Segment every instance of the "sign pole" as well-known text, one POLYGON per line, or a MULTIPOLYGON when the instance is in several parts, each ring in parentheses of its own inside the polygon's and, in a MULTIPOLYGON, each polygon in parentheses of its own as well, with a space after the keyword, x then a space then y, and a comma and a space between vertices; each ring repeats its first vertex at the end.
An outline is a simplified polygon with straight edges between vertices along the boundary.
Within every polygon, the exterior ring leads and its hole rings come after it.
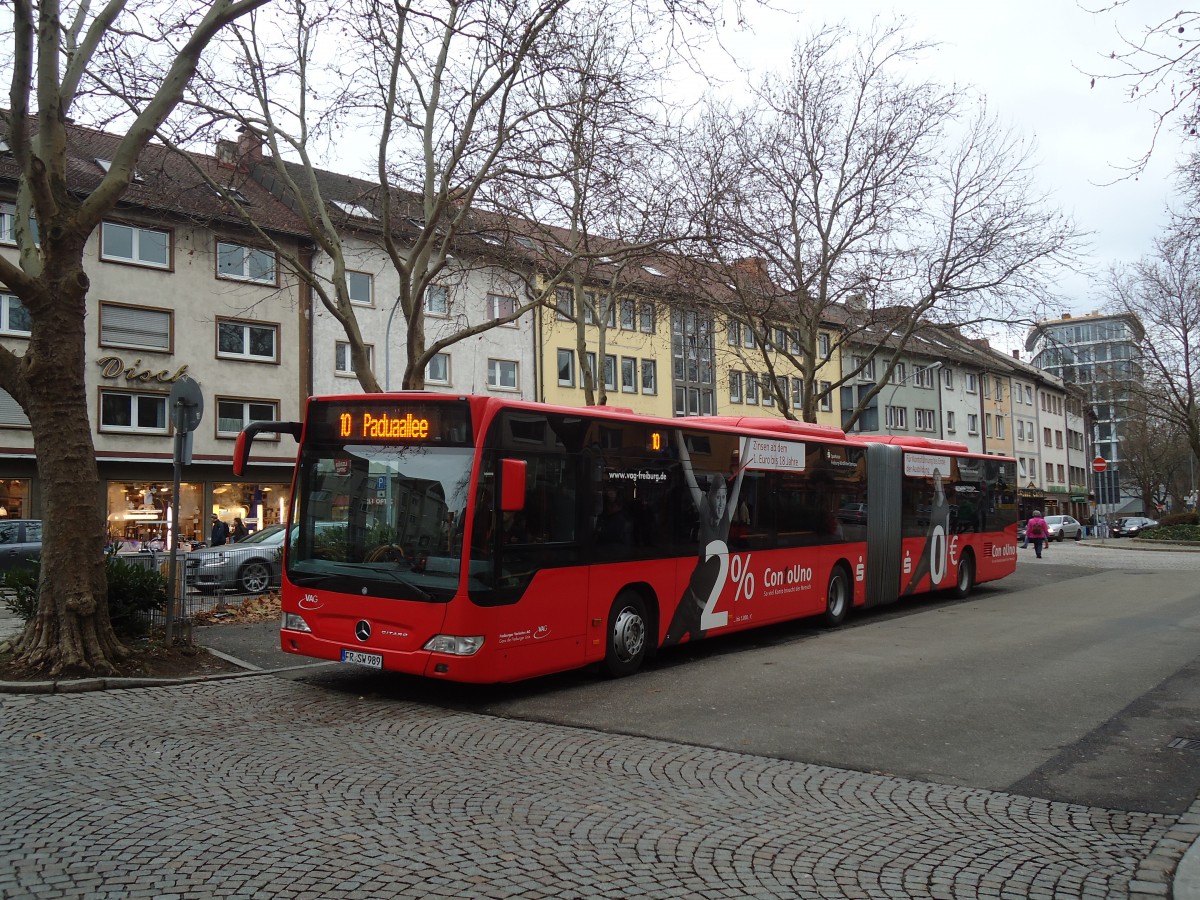
POLYGON ((179 512, 182 464, 191 464, 191 434, 198 426, 203 416, 203 397, 198 384, 186 375, 175 381, 170 394, 168 405, 174 429, 172 522, 170 528, 168 575, 169 591, 165 631, 165 639, 168 645, 174 640, 173 626, 175 618, 178 614, 182 628, 184 600, 183 579, 178 567, 179 544, 179 512))

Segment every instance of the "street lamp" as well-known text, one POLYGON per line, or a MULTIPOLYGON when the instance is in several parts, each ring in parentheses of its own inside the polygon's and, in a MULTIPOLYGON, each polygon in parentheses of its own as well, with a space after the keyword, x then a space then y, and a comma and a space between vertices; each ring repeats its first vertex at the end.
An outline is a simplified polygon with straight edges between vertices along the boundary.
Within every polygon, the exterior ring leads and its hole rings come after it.
MULTIPOLYGON (((888 434, 892 433, 892 426, 887 423, 886 410, 893 406, 893 401, 898 388, 921 372, 938 370, 944 365, 944 361, 937 361, 927 366, 918 368, 914 367, 913 371, 894 384, 884 411, 885 415, 884 420, 888 434)), ((940 390, 935 380, 934 388, 939 392, 940 399, 940 390)), ((940 401, 938 404, 938 415, 940 420, 940 401)))

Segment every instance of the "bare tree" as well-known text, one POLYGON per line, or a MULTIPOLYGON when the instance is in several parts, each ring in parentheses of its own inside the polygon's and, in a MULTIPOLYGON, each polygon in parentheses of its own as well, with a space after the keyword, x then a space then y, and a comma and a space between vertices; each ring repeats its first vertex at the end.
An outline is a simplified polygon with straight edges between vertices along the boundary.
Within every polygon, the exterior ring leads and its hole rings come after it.
POLYGON ((221 30, 265 0, 217 0, 158 19, 155 10, 113 0, 94 12, 88 3, 77 6, 73 19, 65 20, 58 1, 12 3, 14 25, 8 110, 0 116, 18 173, 15 225, 18 263, 0 256, 0 281, 20 299, 31 320, 31 337, 23 355, 0 347, 0 384, 27 412, 36 449, 46 526, 43 544, 38 610, 14 644, 17 664, 52 675, 107 672, 128 652, 113 633, 108 614, 104 560, 104 511, 85 392, 85 320, 89 282, 82 255, 88 238, 129 187, 138 155, 177 106, 204 50, 221 30), (117 70, 137 86, 123 100, 128 126, 103 180, 83 193, 70 177, 67 123, 88 93, 105 94, 117 70))
POLYGON ((1124 385, 1145 414, 1155 416, 1182 435, 1195 461, 1200 461, 1200 409, 1196 393, 1200 390, 1200 242, 1187 223, 1177 219, 1174 228, 1156 242, 1156 253, 1127 267, 1117 267, 1110 273, 1107 288, 1111 307, 1136 316, 1146 331, 1140 360, 1109 363, 1117 368, 1113 375, 1126 377, 1124 385), (1137 364, 1137 373, 1128 368, 1137 364))
MULTIPOLYGON (((197 103, 216 123, 233 118, 244 128, 263 136, 270 151, 261 158, 242 158, 250 171, 286 198, 306 221, 319 251, 315 260, 287 259, 346 332, 355 370, 365 391, 380 390, 345 282, 348 233, 377 243, 399 280, 396 308, 405 326, 404 388, 423 388, 425 367, 434 355, 459 341, 515 319, 552 298, 576 259, 596 259, 584 242, 534 224, 545 211, 547 173, 562 160, 549 149, 568 103, 584 115, 615 104, 607 94, 638 78, 626 68, 588 74, 601 97, 547 91, 550 81, 562 86, 579 73, 589 40, 596 36, 595 13, 570 11, 571 0, 450 0, 380 4, 365 0, 324 6, 296 1, 287 10, 268 9, 234 34, 241 63, 235 70, 214 67, 197 103), (443 280, 452 255, 457 278, 467 278, 469 268, 522 275, 523 300, 504 318, 454 322, 429 339, 423 305, 428 287, 443 280), (315 154, 330 134, 352 127, 357 140, 374 148, 373 176, 357 185, 349 216, 345 196, 335 196, 315 154), (318 34, 349 33, 360 51, 351 63, 340 57, 321 61, 314 55, 318 34), (258 39, 258 35, 288 33, 286 44, 258 39)), ((711 22, 707 0, 636 0, 615 8, 630 21, 650 22, 649 7, 665 12, 667 21, 711 22)), ((603 127, 577 117, 581 128, 603 127)))
MULTIPOLYGON (((1200 56, 1200 10, 1180 9, 1132 30, 1115 21, 1115 48, 1102 54, 1109 63, 1093 66, 1086 74, 1094 88, 1097 81, 1115 81, 1124 85, 1130 101, 1150 103, 1154 115, 1154 127, 1146 152, 1127 167, 1130 174, 1139 174, 1150 161, 1163 128, 1176 125, 1182 133, 1194 137, 1200 128, 1200 70, 1196 67, 1200 56)), ((1130 11, 1128 0, 1116 0, 1095 11, 1115 16, 1130 11)))
POLYGON ((840 28, 826 28, 798 45, 785 73, 766 76, 744 109, 712 104, 696 139, 689 176, 708 235, 701 251, 724 275, 709 282, 725 286, 715 302, 756 329, 757 345, 783 357, 803 380, 801 418, 814 422, 821 395, 857 377, 862 366, 835 368, 836 351, 859 346, 864 362, 873 356, 885 360, 876 389, 863 395, 842 420, 852 426, 890 375, 911 336, 925 323, 968 325, 1036 317, 1039 303, 1047 299, 1050 271, 1072 259, 1077 237, 1073 224, 1034 190, 1031 147, 999 126, 975 98, 959 90, 905 80, 900 72, 927 47, 907 40, 899 24, 858 37, 840 28), (796 349, 761 340, 775 324, 797 333, 796 349), (830 322, 840 324, 831 354, 818 353, 818 333, 830 322), (754 259, 757 276, 751 282, 737 276, 754 259))

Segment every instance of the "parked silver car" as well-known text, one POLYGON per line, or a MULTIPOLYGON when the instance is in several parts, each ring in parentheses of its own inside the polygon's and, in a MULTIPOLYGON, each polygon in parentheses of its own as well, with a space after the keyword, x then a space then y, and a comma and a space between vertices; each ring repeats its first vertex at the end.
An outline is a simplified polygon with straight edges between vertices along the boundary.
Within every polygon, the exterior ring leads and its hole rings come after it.
POLYGON ((1068 537, 1075 540, 1080 540, 1083 535, 1083 525, 1070 515, 1051 515, 1045 517, 1049 534, 1048 540, 1061 542, 1068 537))
POLYGON ((250 535, 240 542, 199 549, 187 554, 185 564, 187 585, 205 593, 227 590, 243 593, 263 593, 279 581, 282 565, 282 550, 287 528, 281 524, 267 527, 250 535))

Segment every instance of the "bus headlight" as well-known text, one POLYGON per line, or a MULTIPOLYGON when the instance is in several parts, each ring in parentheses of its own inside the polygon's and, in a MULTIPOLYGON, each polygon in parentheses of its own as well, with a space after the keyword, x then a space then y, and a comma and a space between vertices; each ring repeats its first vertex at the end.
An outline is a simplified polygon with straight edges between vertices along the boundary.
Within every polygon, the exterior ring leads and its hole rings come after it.
POLYGON ((311 629, 300 615, 288 612, 284 612, 282 618, 281 629, 309 633, 311 633, 311 629))
POLYGON ((484 636, 470 636, 436 635, 425 644, 423 650, 461 656, 469 656, 475 654, 482 646, 484 642, 484 636))

